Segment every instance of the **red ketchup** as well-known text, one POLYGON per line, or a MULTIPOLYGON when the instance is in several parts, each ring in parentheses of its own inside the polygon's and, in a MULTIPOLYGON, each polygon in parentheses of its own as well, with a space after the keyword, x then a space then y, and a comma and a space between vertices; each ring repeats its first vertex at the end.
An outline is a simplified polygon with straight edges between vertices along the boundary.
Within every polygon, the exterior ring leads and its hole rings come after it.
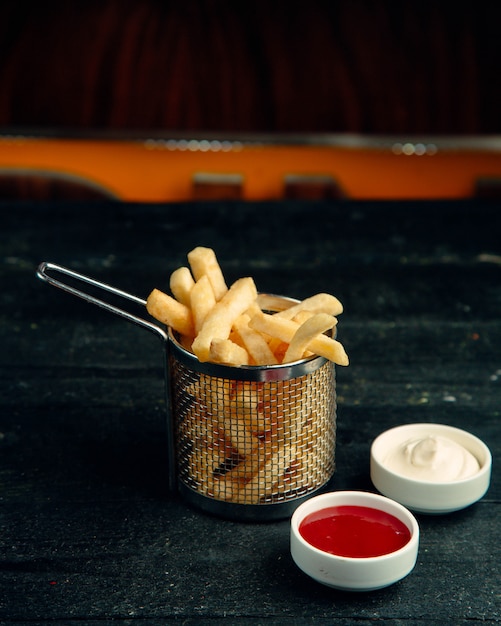
POLYGON ((400 549, 410 540, 410 532, 406 525, 394 516, 383 511, 369 507, 352 505, 328 507, 307 515, 300 524, 299 531, 302 537, 311 545, 325 552, 344 557, 361 558, 373 557, 391 553, 400 549))

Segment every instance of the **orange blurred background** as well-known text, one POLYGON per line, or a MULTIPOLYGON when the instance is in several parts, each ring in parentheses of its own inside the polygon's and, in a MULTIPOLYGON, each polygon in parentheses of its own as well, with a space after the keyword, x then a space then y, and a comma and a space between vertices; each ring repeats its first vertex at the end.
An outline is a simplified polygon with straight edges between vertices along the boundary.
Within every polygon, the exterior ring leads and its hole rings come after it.
POLYGON ((116 0, 30 3, 5 0, 0 8, 0 197, 81 197, 150 202, 219 198, 263 199, 298 198, 443 198, 497 195, 501 178, 500 104, 501 88, 498 76, 501 54, 497 26, 501 12, 496 3, 466 2, 456 4, 429 2, 354 0, 263 1, 237 3, 226 0, 116 0))

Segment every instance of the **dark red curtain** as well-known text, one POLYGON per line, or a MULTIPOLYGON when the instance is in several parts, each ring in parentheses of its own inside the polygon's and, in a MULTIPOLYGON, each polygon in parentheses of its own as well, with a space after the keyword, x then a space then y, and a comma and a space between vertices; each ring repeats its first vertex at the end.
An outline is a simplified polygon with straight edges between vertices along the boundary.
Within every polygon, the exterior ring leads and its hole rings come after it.
POLYGON ((501 133, 499 2, 460 2, 369 0, 246 1, 222 0, 107 0, 26 2, 22 0, 4 0, 0 5, 0 128, 15 126, 67 129, 164 130, 169 131, 425 133, 501 133))

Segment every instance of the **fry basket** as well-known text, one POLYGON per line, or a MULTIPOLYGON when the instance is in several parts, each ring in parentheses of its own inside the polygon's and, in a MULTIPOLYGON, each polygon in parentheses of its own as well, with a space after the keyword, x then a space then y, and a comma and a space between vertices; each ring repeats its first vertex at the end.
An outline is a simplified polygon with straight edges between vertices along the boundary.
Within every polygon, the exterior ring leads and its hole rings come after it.
MULTIPOLYGON (((325 487, 334 474, 336 437, 336 388, 334 363, 318 356, 278 365, 237 367, 201 361, 180 343, 174 332, 91 295, 53 276, 59 274, 128 300, 144 308, 147 301, 116 288, 58 265, 44 262, 38 267, 37 276, 50 284, 113 313, 156 334, 164 344, 167 439, 170 490, 179 492, 187 502, 206 512, 236 521, 266 521, 288 518, 301 502, 325 487)), ((291 306, 296 300, 279 296, 260 294, 260 305, 266 311, 275 312, 291 306)))

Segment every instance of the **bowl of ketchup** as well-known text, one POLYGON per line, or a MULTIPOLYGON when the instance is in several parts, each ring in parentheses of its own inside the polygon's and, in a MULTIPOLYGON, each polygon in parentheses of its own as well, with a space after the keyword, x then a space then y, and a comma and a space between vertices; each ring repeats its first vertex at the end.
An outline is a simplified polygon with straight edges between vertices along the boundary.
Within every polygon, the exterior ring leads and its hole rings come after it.
POLYGON ((315 496, 299 506, 291 516, 290 547, 293 560, 302 571, 320 583, 336 589, 354 591, 371 591, 388 586, 401 580, 411 572, 416 563, 419 543, 419 526, 413 514, 402 505, 382 495, 360 491, 338 491, 315 496))

